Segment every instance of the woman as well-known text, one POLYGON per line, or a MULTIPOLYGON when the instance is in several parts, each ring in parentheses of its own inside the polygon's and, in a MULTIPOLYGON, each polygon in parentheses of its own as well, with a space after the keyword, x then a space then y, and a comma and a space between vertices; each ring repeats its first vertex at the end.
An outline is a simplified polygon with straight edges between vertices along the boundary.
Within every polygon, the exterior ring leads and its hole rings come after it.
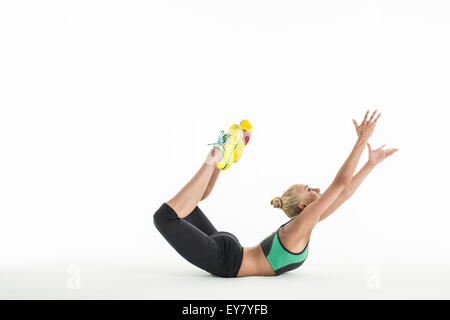
POLYGON ((321 195, 320 190, 301 184, 292 186, 280 197, 274 198, 271 203, 275 208, 281 208, 290 219, 259 244, 250 248, 243 248, 235 236, 227 232, 218 232, 198 206, 198 202, 206 198, 211 192, 221 170, 228 167, 229 163, 238 161, 234 151, 242 147, 242 140, 245 133, 239 126, 233 125, 227 134, 221 134, 218 141, 208 155, 201 168, 182 190, 171 199, 162 205, 154 215, 155 226, 172 246, 187 260, 198 267, 212 274, 222 277, 273 276, 298 268, 307 258, 310 237, 315 225, 338 209, 344 201, 348 200, 374 167, 399 149, 383 149, 384 145, 373 151, 368 141, 381 114, 375 110, 368 120, 369 110, 360 124, 353 120, 358 138, 350 154, 325 192, 321 195), (354 177, 353 175, 361 155, 367 144, 369 152, 369 160, 354 177))

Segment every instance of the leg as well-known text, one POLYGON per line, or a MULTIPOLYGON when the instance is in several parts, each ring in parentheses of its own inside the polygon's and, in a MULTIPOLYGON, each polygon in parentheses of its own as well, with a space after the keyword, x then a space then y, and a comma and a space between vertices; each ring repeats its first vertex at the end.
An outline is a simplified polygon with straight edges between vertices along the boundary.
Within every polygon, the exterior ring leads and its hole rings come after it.
POLYGON ((184 219, 184 220, 190 223, 196 227, 209 236, 217 232, 217 230, 207 217, 198 206, 184 219))
POLYGON ((220 161, 221 156, 221 152, 214 147, 209 153, 205 161, 200 169, 188 183, 170 200, 167 203, 176 213, 179 218, 184 218, 192 212, 202 198, 208 185, 217 163, 220 161))
MULTIPOLYGON (((215 275, 220 275, 221 265, 221 248, 213 237, 206 234, 198 228, 184 219, 180 219, 175 211, 170 207, 165 202, 153 216, 155 226, 174 249, 182 256, 191 263, 200 268, 215 275)), ((198 211, 192 213, 197 215, 198 211)))
POLYGON ((212 191, 217 180, 221 170, 216 167, 211 177, 207 187, 201 199, 202 200, 206 199, 212 191))

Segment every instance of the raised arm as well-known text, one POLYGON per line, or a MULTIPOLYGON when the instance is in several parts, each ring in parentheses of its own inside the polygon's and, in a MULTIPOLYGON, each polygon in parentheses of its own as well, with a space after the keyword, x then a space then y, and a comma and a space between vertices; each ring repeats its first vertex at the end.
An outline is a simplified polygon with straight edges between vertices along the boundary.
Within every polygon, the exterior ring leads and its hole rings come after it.
POLYGON ((369 158, 365 165, 361 168, 359 172, 353 177, 351 181, 344 189, 338 197, 326 210, 320 217, 319 221, 323 220, 329 216, 334 212, 346 201, 351 197, 364 180, 375 167, 385 159, 399 150, 394 148, 391 149, 383 150, 384 145, 379 148, 373 151, 370 145, 371 144, 367 144, 369 152, 369 158))
POLYGON ((302 246, 302 242, 308 241, 310 233, 322 215, 326 210, 338 197, 341 193, 351 181, 359 160, 367 142, 374 130, 377 121, 381 114, 375 118, 376 110, 368 121, 367 119, 369 112, 368 110, 361 125, 361 132, 350 154, 336 175, 332 183, 319 199, 306 207, 301 214, 294 218, 292 222, 287 225, 284 230, 290 235, 282 242, 288 247, 294 248, 298 246, 302 246))

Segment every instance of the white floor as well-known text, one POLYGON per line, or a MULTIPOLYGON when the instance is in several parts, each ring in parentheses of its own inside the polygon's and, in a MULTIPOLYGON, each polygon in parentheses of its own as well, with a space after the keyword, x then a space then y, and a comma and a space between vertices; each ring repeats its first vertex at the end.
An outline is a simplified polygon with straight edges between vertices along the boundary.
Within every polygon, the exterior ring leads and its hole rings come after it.
POLYGON ((423 263, 417 264, 393 262, 373 265, 352 262, 337 265, 330 262, 309 261, 302 268, 279 277, 260 277, 233 279, 224 279, 211 276, 201 270, 195 268, 181 260, 167 261, 170 265, 162 267, 151 262, 137 259, 129 263, 105 262, 80 264, 76 266, 69 266, 63 263, 50 266, 4 267, 0 268, 0 299, 7 299, 450 299, 450 274, 448 266, 441 263, 423 263))

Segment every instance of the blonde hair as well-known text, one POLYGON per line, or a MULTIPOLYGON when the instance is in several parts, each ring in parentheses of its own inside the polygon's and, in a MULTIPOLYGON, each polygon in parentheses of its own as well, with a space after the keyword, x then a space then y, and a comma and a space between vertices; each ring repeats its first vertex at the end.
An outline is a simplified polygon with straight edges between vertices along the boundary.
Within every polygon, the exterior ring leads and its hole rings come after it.
POLYGON ((296 189, 296 185, 292 185, 283 193, 281 197, 276 197, 271 200, 271 204, 274 208, 278 208, 282 209, 289 218, 293 218, 298 215, 301 211, 298 205, 300 202, 300 198, 298 193, 296 189))

